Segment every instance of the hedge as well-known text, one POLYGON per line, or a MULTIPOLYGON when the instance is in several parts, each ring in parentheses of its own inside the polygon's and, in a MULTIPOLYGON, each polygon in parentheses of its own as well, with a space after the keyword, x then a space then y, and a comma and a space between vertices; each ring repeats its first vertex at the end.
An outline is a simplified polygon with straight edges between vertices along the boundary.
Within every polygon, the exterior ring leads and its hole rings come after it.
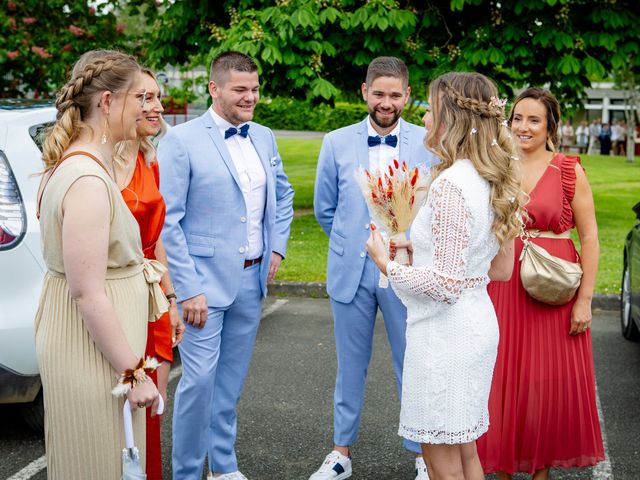
MULTIPOLYGON (((281 97, 264 99, 256 105, 254 120, 273 129, 282 130, 294 130, 327 132, 339 128, 361 121, 367 114, 367 108, 365 103, 358 103, 336 102, 334 107, 324 104, 313 105, 310 101, 303 101, 281 97)), ((421 125, 424 112, 424 107, 416 107, 410 114, 406 108, 402 115, 405 120, 421 125)))

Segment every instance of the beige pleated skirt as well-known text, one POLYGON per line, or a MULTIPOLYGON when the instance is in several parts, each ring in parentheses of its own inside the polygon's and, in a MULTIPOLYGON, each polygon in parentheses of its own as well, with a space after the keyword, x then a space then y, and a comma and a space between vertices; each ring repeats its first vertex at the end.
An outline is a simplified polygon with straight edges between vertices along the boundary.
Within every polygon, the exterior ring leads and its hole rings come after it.
MULTIPOLYGON (((40 372, 44 388, 45 430, 48 476, 48 480, 113 480, 121 478, 124 437, 122 410, 125 401, 110 394, 117 381, 117 374, 94 343, 85 326, 75 301, 71 298, 65 276, 49 272, 45 277, 36 323, 36 346, 40 372)), ((114 307, 130 345, 138 358, 144 355, 147 329, 149 287, 140 268, 132 275, 133 270, 123 268, 122 275, 106 280, 106 292, 114 307)), ((135 410, 133 416, 135 445, 140 449, 141 465, 145 466, 145 418, 143 410, 135 410)))

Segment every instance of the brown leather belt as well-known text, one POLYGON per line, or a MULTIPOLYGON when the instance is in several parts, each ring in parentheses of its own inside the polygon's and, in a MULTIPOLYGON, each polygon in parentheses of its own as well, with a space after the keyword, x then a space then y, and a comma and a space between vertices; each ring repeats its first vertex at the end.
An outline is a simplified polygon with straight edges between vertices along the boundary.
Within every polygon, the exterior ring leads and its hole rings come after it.
POLYGON ((252 260, 245 260, 244 263, 244 267, 245 269, 254 265, 257 264, 261 263, 262 259, 262 256, 252 260))

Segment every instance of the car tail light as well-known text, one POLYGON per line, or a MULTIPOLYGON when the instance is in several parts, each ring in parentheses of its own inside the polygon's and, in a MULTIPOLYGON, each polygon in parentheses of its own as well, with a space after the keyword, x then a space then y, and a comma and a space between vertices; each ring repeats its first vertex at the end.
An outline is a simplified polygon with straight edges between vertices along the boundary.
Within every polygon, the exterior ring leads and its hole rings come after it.
POLYGON ((20 242, 26 231, 26 213, 21 194, 9 163, 4 153, 0 151, 0 251, 10 249, 14 247, 20 242))

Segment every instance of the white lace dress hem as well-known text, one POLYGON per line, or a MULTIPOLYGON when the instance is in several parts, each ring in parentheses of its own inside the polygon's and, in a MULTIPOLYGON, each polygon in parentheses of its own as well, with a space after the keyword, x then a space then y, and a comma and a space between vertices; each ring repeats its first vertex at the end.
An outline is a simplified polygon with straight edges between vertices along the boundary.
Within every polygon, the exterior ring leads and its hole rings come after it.
POLYGON ((404 362, 399 435, 419 443, 458 444, 472 442, 486 432, 489 424, 488 401, 498 342, 498 327, 494 309, 486 289, 489 267, 498 250, 498 242, 492 231, 493 213, 490 204, 490 187, 468 160, 458 160, 432 182, 427 203, 422 208, 412 226, 411 233, 414 250, 414 263, 410 268, 391 261, 387 267, 390 283, 407 308, 406 352, 404 362))

